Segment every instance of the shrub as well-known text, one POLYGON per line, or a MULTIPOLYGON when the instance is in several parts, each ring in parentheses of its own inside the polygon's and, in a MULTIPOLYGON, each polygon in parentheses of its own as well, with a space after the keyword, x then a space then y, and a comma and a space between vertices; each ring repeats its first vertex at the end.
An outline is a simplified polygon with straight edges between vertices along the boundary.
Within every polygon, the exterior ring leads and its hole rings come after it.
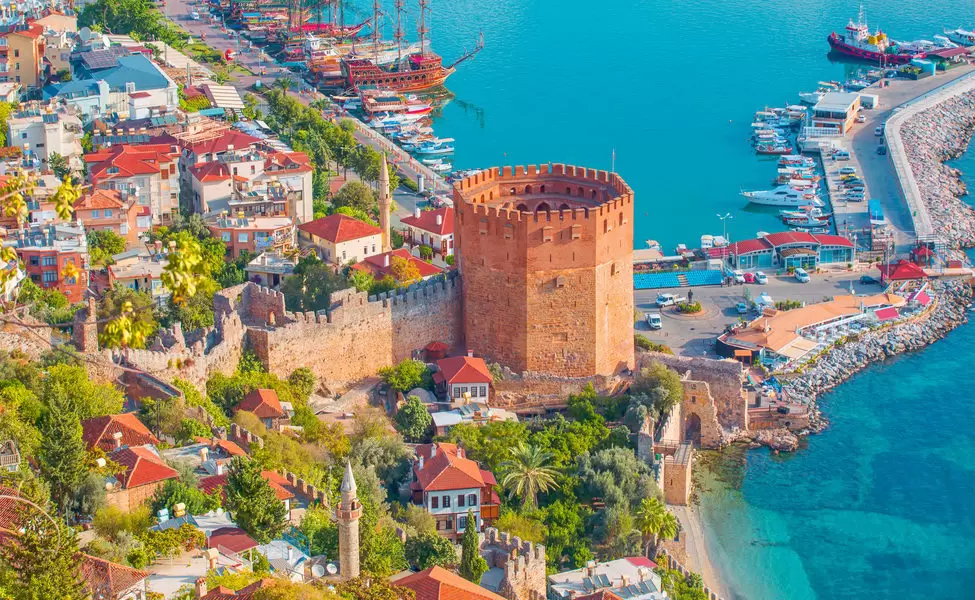
POLYGON ((637 348, 649 351, 673 355, 674 353, 669 346, 652 341, 640 334, 635 334, 635 344, 637 348))
POLYGON ((691 302, 685 301, 677 304, 677 308, 678 312, 685 314, 693 314, 698 313, 702 311, 702 306, 700 302, 695 301, 691 302))
POLYGON ((452 254, 445 257, 445 261, 447 265, 452 266, 455 264, 455 256, 452 254))
POLYGON ((433 250, 430 246, 426 245, 421 245, 419 249, 420 257, 425 260, 430 260, 433 256, 433 250))

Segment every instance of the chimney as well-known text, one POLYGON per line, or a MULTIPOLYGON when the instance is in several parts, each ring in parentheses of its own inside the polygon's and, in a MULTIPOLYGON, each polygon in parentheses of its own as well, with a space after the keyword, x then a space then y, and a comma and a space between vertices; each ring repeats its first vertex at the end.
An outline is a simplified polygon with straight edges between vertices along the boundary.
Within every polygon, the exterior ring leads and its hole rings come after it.
POLYGON ((465 458, 465 454, 464 449, 463 447, 458 447, 457 452, 457 456, 460 458, 465 458))
POLYGON ((472 349, 468 349, 467 352, 467 356, 470 357, 474 357, 474 354, 472 349))
POLYGON ((293 550, 292 546, 288 545, 287 550, 287 560, 290 564, 293 558, 293 550))
POLYGON ((431 447, 430 453, 432 458, 436 456, 437 448, 436 444, 432 444, 431 447))
POLYGON ((438 226, 443 224, 443 217, 441 214, 437 214, 439 215, 436 215, 436 223, 438 226))
POLYGON ((390 266, 390 254, 392 253, 385 253, 383 256, 383 266, 387 268, 390 266))
POLYGON ((626 588, 629 584, 629 578, 627 575, 623 574, 622 576, 621 574, 621 583, 620 587, 622 588, 626 588))
POLYGON ((414 212, 414 217, 418 219, 421 215, 421 210, 419 207, 415 207, 414 212))
POLYGON ((123 435, 122 432, 115 432, 112 436, 114 443, 114 449, 119 450, 122 445, 122 439, 123 435))
POLYGON ((199 452, 201 459, 201 461, 205 462, 207 460, 208 456, 208 448, 206 447, 202 447, 199 452))
POLYGON ((197 599, 201 599, 208 594, 206 577, 201 577, 196 580, 195 585, 195 591, 197 599))
POLYGON ((421 456, 419 456, 417 464, 418 470, 422 470, 424 466, 424 458, 421 454, 421 456))
POLYGON ((222 475, 224 472, 224 467, 223 463, 218 461, 216 464, 216 475, 222 475))

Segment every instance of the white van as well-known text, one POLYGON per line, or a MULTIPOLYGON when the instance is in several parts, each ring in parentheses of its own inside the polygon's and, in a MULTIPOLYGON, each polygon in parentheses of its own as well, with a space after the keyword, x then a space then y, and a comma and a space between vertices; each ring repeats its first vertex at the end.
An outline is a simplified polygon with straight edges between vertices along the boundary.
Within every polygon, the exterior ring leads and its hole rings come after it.
POLYGON ((661 315, 658 313, 646 313, 645 316, 646 321, 650 329, 655 330, 662 329, 662 324, 661 315))

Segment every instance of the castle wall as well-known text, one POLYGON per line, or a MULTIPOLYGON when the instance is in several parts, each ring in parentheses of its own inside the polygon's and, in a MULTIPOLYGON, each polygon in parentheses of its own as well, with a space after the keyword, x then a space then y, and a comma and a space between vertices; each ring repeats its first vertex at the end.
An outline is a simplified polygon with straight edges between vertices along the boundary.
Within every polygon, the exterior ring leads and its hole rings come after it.
POLYGON ((464 327, 468 348, 513 370, 573 377, 614 374, 633 366, 633 298, 632 293, 633 193, 619 177, 604 172, 560 165, 490 169, 455 184, 457 261, 464 278, 464 327), (541 212, 521 212, 517 207, 541 207, 541 212))
POLYGON ((730 431, 737 429, 746 430, 748 425, 747 399, 742 386, 745 375, 744 366, 735 360, 717 360, 705 358, 683 357, 653 352, 641 354, 640 368, 652 362, 659 362, 682 373, 690 370, 690 380, 706 382, 717 409, 718 422, 726 429, 730 431))
POLYGON ((490 567, 503 569, 504 574, 495 592, 508 600, 546 600, 547 578, 545 547, 528 541, 523 541, 518 537, 489 527, 484 530, 484 537, 479 551, 490 567))

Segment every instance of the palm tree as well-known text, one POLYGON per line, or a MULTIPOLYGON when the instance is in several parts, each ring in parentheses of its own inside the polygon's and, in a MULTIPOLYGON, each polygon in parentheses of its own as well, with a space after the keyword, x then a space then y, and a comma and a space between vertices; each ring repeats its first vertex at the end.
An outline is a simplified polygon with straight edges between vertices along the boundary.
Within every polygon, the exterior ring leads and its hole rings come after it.
POLYGON ((274 85, 280 88, 286 94, 291 87, 292 87, 294 83, 290 76, 279 77, 275 82, 274 85))
POLYGON ((678 524, 676 517, 668 511, 660 499, 653 497, 643 499, 636 512, 637 527, 643 535, 645 546, 645 555, 649 557, 651 550, 656 548, 659 539, 671 539, 677 534, 678 524))
POLYGON ((555 485, 556 470, 549 464, 552 458, 552 454, 538 447, 520 444, 511 450, 511 459, 504 462, 501 466, 504 475, 502 479, 502 486, 523 500, 529 508, 536 508, 538 493, 547 491, 555 485))

